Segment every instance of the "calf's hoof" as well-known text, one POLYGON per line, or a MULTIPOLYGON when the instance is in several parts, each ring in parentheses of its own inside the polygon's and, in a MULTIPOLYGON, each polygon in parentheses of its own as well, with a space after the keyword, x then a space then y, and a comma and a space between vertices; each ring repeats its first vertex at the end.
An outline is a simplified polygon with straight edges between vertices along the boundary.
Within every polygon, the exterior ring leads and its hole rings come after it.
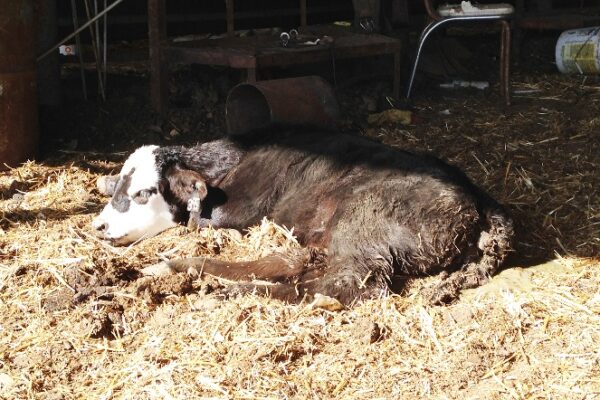
POLYGON ((439 282, 423 290, 423 296, 429 305, 433 306, 449 304, 457 300, 460 295, 460 287, 453 279, 449 279, 446 271, 441 273, 442 280, 439 282))
POLYGON ((215 293, 219 298, 226 299, 234 298, 256 293, 257 289, 256 285, 252 284, 242 283, 234 283, 226 286, 215 291, 215 293))
POLYGON ((161 263, 154 264, 144 268, 141 271, 142 274, 146 276, 161 276, 173 274, 176 272, 169 266, 169 263, 165 262, 159 262, 161 263))

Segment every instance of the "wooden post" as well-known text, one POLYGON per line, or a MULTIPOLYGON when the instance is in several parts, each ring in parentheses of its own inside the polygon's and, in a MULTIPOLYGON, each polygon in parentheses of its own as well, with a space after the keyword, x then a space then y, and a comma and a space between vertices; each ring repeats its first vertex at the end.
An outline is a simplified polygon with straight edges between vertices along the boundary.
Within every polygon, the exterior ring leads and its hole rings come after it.
POLYGON ((234 30, 235 32, 234 23, 234 0, 225 0, 226 4, 226 15, 227 31, 227 35, 230 37, 234 36, 234 30))
POLYGON ((154 110, 164 116, 167 110, 168 80, 168 65, 162 54, 161 43, 166 40, 167 36, 166 11, 165 0, 148 0, 148 11, 149 45, 150 69, 151 76, 150 89, 151 103, 154 110))
POLYGON ((302 27, 306 27, 307 25, 307 0, 300 0, 300 26, 302 27))

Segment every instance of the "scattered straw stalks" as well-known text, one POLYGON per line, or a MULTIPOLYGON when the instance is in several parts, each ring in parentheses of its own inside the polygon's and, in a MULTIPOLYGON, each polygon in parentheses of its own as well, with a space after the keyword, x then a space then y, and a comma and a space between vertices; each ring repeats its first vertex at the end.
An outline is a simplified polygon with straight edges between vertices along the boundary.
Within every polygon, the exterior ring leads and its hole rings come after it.
POLYGON ((222 301, 201 290, 169 295, 155 304, 129 290, 136 280, 119 282, 110 296, 94 295, 79 303, 71 301, 75 290, 69 279, 69 269, 74 267, 88 274, 128 264, 137 268, 160 259, 202 254, 229 259, 255 258, 273 251, 298 246, 290 231, 266 220, 243 236, 234 231, 208 229, 192 233, 181 227, 127 248, 117 248, 93 239, 88 224, 104 200, 93 190, 94 175, 73 165, 58 170, 31 163, 1 176, 4 188, 12 178, 27 179, 31 186, 15 209, 14 199, 3 200, 2 264, 0 270, 0 398, 24 398, 65 399, 76 398, 424 398, 593 398, 600 394, 600 269, 597 262, 567 257, 539 267, 507 270, 483 288, 466 292, 460 301, 447 307, 424 306, 418 290, 429 281, 419 281, 404 295, 363 302, 351 309, 337 312, 249 296, 222 301), (115 314, 111 332, 98 332, 98 324, 115 314), (69 301, 55 303, 57 293, 63 293, 69 301))
MULTIPOLYGON (((88 226, 105 201, 94 189, 98 172, 119 166, 74 156, 69 163, 56 167, 30 163, 0 175, 0 398, 5 399, 325 398, 340 399, 390 398, 483 399, 599 398, 600 390, 600 262, 590 257, 598 254, 599 238, 597 123, 572 107, 569 113, 549 104, 569 101, 569 92, 560 96, 553 92, 564 87, 528 82, 538 92, 528 95, 554 99, 515 107, 506 114, 497 111, 495 101, 440 99, 435 107, 420 106, 419 112, 429 119, 423 126, 367 128, 366 133, 395 145, 415 150, 429 150, 456 164, 511 209, 521 230, 516 254, 540 258, 556 260, 530 268, 508 268, 483 287, 465 292, 458 302, 441 308, 425 305, 419 292, 435 278, 415 281, 404 294, 362 302, 349 309, 333 312, 303 304, 293 305, 249 295, 224 301, 211 294, 211 283, 204 280, 163 282, 161 296, 146 295, 147 288, 135 271, 163 259, 201 255, 230 259, 250 259, 297 246, 292 231, 267 221, 243 234, 231 231, 208 229, 191 233, 181 226, 127 248, 116 248, 96 239, 88 226), (439 110, 451 109, 451 117, 439 115, 439 110)), ((594 93, 587 98, 592 110, 600 109, 600 99, 594 93)))

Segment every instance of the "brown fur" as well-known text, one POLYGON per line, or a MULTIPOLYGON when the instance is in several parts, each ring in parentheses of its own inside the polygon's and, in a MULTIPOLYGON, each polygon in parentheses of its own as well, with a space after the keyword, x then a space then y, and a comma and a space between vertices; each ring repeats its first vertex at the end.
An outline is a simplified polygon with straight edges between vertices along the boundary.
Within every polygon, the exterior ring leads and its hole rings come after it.
POLYGON ((265 215, 280 224, 294 228, 299 240, 306 248, 299 253, 275 255, 251 262, 229 263, 204 258, 171 261, 168 266, 179 271, 196 270, 236 280, 248 281, 257 278, 274 282, 269 285, 241 284, 229 292, 257 291, 292 302, 318 293, 335 297, 345 304, 360 298, 385 294, 394 275, 421 276, 444 272, 442 283, 429 294, 432 301, 438 303, 452 301, 462 289, 481 284, 498 270, 511 248, 512 222, 501 206, 468 180, 462 172, 432 157, 399 151, 358 137, 318 132, 277 131, 272 134, 215 141, 190 148, 175 147, 160 148, 155 152, 166 183, 160 190, 174 207, 174 214, 183 222, 187 216, 182 207, 190 197, 192 184, 200 180, 207 183, 206 196, 203 201, 202 222, 217 227, 244 229, 259 222, 265 215))

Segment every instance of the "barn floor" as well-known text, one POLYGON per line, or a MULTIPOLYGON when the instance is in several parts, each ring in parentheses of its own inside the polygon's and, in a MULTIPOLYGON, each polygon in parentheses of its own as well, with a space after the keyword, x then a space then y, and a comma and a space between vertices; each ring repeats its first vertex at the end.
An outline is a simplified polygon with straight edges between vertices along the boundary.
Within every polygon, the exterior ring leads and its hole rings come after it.
POLYGON ((172 82, 173 108, 165 122, 152 115, 147 104, 147 80, 142 73, 133 76, 111 75, 113 89, 106 104, 84 103, 77 98, 78 85, 68 72, 65 79, 67 105, 45 130, 46 158, 0 174, 0 399, 286 398, 459 398, 478 399, 600 398, 600 148, 600 78, 564 77, 542 63, 520 69, 513 78, 514 106, 503 108, 495 87, 489 95, 476 92, 445 92, 433 88, 420 92, 412 106, 413 124, 384 123, 378 126, 367 123, 368 114, 378 111, 383 93, 389 92, 389 83, 377 80, 340 86, 339 95, 345 115, 344 127, 405 149, 430 152, 458 166, 511 210, 518 227, 517 247, 507 269, 483 287, 465 292, 456 303, 438 308, 425 304, 419 292, 436 281, 436 277, 410 282, 400 295, 363 302, 348 310, 333 311, 307 304, 293 306, 253 295, 221 301, 212 291, 228 282, 179 276, 148 279, 139 277, 138 268, 162 259, 204 254, 230 260, 255 258, 281 248, 298 246, 290 231, 266 221, 242 235, 227 230, 190 232, 182 226, 128 248, 115 248, 94 238, 89 224, 106 200, 94 189, 97 176, 117 171, 128 150, 144 143, 189 143, 218 136, 223 126, 223 96, 234 77, 221 71, 187 70, 175 73, 172 82))

